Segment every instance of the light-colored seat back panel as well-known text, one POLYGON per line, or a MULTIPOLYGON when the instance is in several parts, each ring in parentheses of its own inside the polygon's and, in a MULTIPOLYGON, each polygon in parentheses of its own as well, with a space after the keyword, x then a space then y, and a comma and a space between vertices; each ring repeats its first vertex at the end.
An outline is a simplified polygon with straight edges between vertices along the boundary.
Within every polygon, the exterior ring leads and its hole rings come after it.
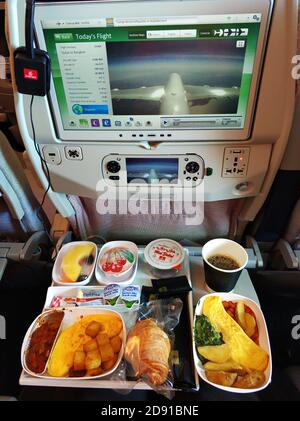
POLYGON ((21 204, 25 215, 22 219, 22 225, 25 232, 30 233, 43 229, 43 226, 37 215, 36 211, 38 207, 38 204, 31 190, 28 182, 25 176, 23 168, 16 154, 12 149, 8 141, 2 132, 0 132, 0 169, 6 180, 10 185, 14 192, 14 193, 18 200, 18 204, 21 204))
POLYGON ((159 238, 167 237, 176 240, 188 239, 197 242, 203 242, 206 238, 221 237, 226 237, 234 235, 234 229, 238 215, 237 211, 240 207, 242 201, 236 200, 205 203, 204 208, 204 219, 202 223, 203 213, 203 206, 199 206, 198 211, 198 216, 194 220, 188 215, 176 215, 174 211, 174 205, 171 204, 171 215, 156 215, 152 214, 142 215, 99 215, 96 209, 96 201, 82 198, 81 200, 86 213, 88 217, 88 231, 89 235, 99 235, 107 240, 116 240, 125 239, 134 241, 140 244, 159 238))

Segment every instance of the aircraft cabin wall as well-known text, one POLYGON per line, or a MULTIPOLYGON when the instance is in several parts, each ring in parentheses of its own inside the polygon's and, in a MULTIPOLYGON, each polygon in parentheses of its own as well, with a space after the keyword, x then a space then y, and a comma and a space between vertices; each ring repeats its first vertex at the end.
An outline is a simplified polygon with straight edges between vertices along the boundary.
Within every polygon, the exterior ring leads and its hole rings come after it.
MULTIPOLYGON (((257 3, 269 9, 269 14, 264 14, 265 36, 257 42, 261 48, 261 54, 256 59, 257 84, 248 101, 253 103, 248 135, 242 134, 240 140, 236 140, 234 130, 214 136, 215 131, 191 130, 181 131, 179 139, 177 133, 171 130, 136 130, 114 138, 110 132, 106 138, 96 139, 94 133, 90 137, 76 134, 73 139, 63 140, 58 125, 53 115, 54 104, 46 97, 34 97, 32 111, 36 140, 49 168, 53 190, 49 195, 58 210, 65 216, 70 216, 73 212, 66 195, 70 194, 94 201, 98 195, 96 188, 98 181, 105 178, 106 164, 114 159, 105 158, 117 154, 122 158, 142 156, 144 158, 171 156, 197 155, 204 163, 204 198, 206 202, 218 203, 234 199, 244 199, 239 220, 249 221, 254 219, 265 200, 280 164, 286 147, 291 126, 295 97, 295 80, 291 77, 293 57, 296 53, 297 33, 297 8, 298 4, 297 0, 253 1, 228 1, 197 1, 199 12, 209 10, 211 14, 248 12, 255 13, 257 3), (234 159, 238 156, 238 166, 234 159), (231 141, 228 133, 232 133, 231 141)), ((36 23, 39 46, 44 47, 44 41, 40 38, 39 20, 46 9, 53 19, 64 19, 93 18, 96 5, 85 1, 84 8, 79 4, 58 3, 48 4, 41 2, 36 7, 36 23)), ((45 187, 47 182, 34 146, 29 112, 31 97, 15 92, 16 110, 20 129, 29 155, 45 187)), ((10 43, 12 50, 24 44, 24 2, 20 0, 8 0, 8 10, 10 43)), ((155 16, 159 15, 163 2, 156 2, 155 16)), ((143 8, 150 2, 143 2, 143 8)), ((118 95, 118 88, 112 93, 118 95)), ((124 2, 120 2, 121 10, 124 2)))

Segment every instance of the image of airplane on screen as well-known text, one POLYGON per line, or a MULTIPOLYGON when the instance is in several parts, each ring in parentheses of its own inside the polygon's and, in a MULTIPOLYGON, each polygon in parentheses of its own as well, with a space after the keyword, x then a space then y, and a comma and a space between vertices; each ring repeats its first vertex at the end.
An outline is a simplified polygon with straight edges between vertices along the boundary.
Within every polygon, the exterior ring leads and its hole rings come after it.
POLYGON ((134 89, 120 89, 116 88, 111 91, 112 100, 131 100, 156 101, 160 103, 159 115, 188 115, 192 113, 192 106, 198 101, 208 103, 212 100, 225 99, 230 99, 239 98, 240 89, 236 87, 229 88, 225 87, 215 87, 206 85, 202 86, 184 85, 181 76, 177 73, 172 73, 170 76, 166 86, 141 87, 134 89))
POLYGON ((107 53, 110 81, 110 88, 114 115, 169 115, 236 114, 238 110, 245 57, 245 48, 237 48, 237 40, 211 40, 177 41, 112 42, 107 44, 107 53))

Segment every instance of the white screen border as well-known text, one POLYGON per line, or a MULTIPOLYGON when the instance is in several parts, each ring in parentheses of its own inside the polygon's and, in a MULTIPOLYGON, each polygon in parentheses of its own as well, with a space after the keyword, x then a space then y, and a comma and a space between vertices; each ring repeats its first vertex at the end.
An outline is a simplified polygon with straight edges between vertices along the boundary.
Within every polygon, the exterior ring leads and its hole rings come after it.
POLYGON ((158 130, 154 129, 118 130, 99 130, 95 131, 87 130, 64 130, 53 82, 52 80, 49 98, 56 130, 60 140, 65 141, 98 142, 129 141, 156 140, 172 142, 193 141, 225 141, 248 140, 250 136, 264 55, 273 4, 273 0, 252 0, 248 2, 244 0, 217 0, 213 1, 203 0, 173 1, 175 0, 153 1, 146 0, 134 2, 110 0, 108 1, 95 1, 80 3, 72 2, 50 3, 37 3, 35 22, 36 34, 39 47, 46 50, 42 24, 43 20, 51 20, 90 19, 94 16, 98 16, 101 6, 101 12, 104 16, 123 17, 151 17, 156 15, 165 16, 170 16, 170 9, 172 16, 181 16, 197 14, 207 15, 220 14, 260 13, 262 17, 261 26, 259 37, 247 112, 244 128, 231 130, 181 129, 158 130))

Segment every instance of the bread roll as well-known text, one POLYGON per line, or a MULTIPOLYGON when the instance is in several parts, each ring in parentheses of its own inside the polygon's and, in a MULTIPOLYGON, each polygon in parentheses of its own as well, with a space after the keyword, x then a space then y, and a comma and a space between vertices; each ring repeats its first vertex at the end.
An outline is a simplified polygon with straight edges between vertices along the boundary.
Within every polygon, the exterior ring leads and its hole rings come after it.
POLYGON ((171 348, 169 339, 167 335, 162 329, 158 327, 154 320, 150 319, 138 321, 128 336, 125 352, 125 357, 132 367, 136 377, 144 378, 152 384, 156 386, 162 385, 166 381, 169 370, 169 366, 168 362, 171 348))

